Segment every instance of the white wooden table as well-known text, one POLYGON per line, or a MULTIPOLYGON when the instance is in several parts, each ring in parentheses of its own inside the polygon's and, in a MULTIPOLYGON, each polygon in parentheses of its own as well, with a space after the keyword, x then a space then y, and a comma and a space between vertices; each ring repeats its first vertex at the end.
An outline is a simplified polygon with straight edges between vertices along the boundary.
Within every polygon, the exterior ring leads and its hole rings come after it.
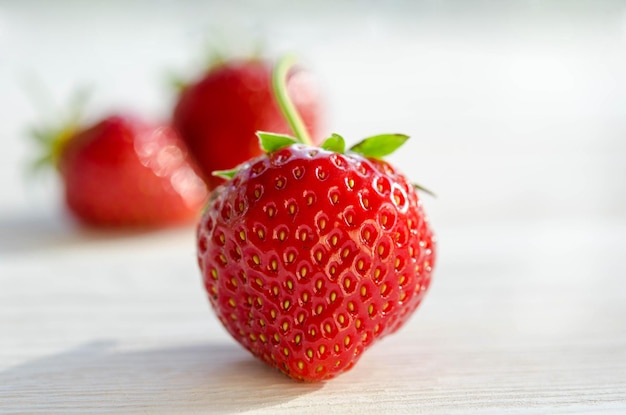
POLYGON ((626 414, 626 35, 626 10, 621 2, 507 2, 497 6, 465 6, 463 2, 392 2, 385 8, 328 1, 310 3, 266 2, 126 2, 74 2, 0 2, 0 414, 231 414, 626 414), (61 106, 78 84, 95 83, 93 111, 129 107, 143 114, 167 114, 169 101, 158 91, 165 72, 194 60, 207 25, 224 21, 264 34, 272 50, 297 49, 321 78, 332 110, 331 128, 352 142, 365 135, 388 131, 407 133, 415 137, 393 160, 418 182, 438 192, 438 199, 424 199, 441 244, 431 292, 405 328, 373 346, 352 371, 324 384, 298 384, 264 366, 228 337, 210 310, 196 267, 193 227, 143 234, 98 233, 81 229, 64 216, 57 183, 51 180, 24 181, 20 174, 32 150, 21 134, 28 123, 41 117, 23 91, 24 81, 39 76, 61 106))
POLYGON ((225 413, 283 414, 478 413, 624 413, 626 409, 626 304, 624 292, 626 222, 569 223, 547 228, 532 226, 445 229, 441 234, 441 256, 431 293, 405 329, 373 346, 352 371, 324 384, 298 384, 263 365, 228 337, 208 307, 193 256, 193 231, 188 229, 145 235, 58 234, 59 242, 3 249, 0 261, 0 413, 225 413))

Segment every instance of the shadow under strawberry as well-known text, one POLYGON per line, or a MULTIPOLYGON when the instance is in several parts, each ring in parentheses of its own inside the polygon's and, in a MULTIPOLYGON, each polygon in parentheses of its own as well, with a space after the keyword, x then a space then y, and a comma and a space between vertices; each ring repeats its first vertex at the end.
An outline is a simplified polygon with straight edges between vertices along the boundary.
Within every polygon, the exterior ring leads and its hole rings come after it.
POLYGON ((320 389, 322 384, 296 384, 259 362, 249 358, 230 344, 207 343, 127 352, 115 351, 116 342, 104 340, 85 344, 69 350, 25 363, 0 372, 0 400, 3 410, 20 412, 26 408, 36 413, 64 413, 78 411, 89 413, 128 413, 137 410, 151 413, 157 410, 176 414, 182 407, 214 414, 242 412, 279 405, 320 389))

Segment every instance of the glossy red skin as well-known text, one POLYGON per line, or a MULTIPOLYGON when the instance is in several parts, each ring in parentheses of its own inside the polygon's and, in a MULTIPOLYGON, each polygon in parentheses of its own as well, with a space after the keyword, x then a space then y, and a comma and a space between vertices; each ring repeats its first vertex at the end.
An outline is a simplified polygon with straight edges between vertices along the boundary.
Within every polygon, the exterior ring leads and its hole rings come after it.
MULTIPOLYGON (((267 62, 259 60, 234 60, 213 68, 196 82, 188 86, 181 92, 173 114, 173 123, 183 138, 201 170, 210 189, 222 183, 223 179, 210 175, 215 170, 225 170, 230 169, 262 153, 255 133, 260 130, 278 133, 293 134, 287 122, 281 113, 274 98, 271 83, 272 66, 267 62)), ((314 142, 318 143, 321 136, 321 109, 319 93, 310 74, 303 70, 292 73, 287 81, 288 93, 299 112, 314 142)))
POLYGON ((355 154, 341 155, 323 150, 296 145, 253 160, 230 181, 217 189, 198 227, 198 259, 209 299, 220 320, 231 335, 254 355, 296 380, 315 381, 329 379, 351 368, 371 344, 402 326, 421 302, 429 286, 435 259, 435 240, 416 192, 405 176, 383 161, 369 160, 355 154))
POLYGON ((150 227, 172 225, 196 220, 207 198, 206 187, 193 166, 183 142, 172 127, 165 125, 149 125, 132 118, 113 115, 74 135, 64 146, 61 152, 58 167, 63 179, 67 206, 78 219, 89 225, 104 227, 127 226, 143 226, 150 227))

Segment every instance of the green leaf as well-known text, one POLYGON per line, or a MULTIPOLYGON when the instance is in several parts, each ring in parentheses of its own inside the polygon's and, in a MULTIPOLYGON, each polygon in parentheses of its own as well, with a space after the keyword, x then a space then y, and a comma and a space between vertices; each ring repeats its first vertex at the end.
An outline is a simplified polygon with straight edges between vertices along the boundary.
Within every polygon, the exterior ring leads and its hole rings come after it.
POLYGON ((57 134, 51 130, 46 130, 42 128, 32 127, 29 132, 29 136, 30 136, 35 140, 43 145, 49 145, 54 139, 57 134))
POLYGON ((366 138, 359 143, 351 147, 350 150, 366 157, 377 158, 382 158, 392 153, 407 141, 409 137, 407 135, 399 134, 382 134, 366 138))
MULTIPOLYGON (((28 134, 38 145, 41 154, 34 160, 30 163, 31 167, 31 171, 40 170, 45 166, 48 165, 58 168, 58 164, 62 154, 68 142, 72 140, 76 134, 80 129, 83 117, 83 113, 90 96, 92 88, 84 85, 83 87, 73 92, 65 114, 55 116, 56 121, 33 126, 28 129, 28 134)), ((33 93, 37 93, 47 101, 47 92, 35 81, 34 85, 30 84, 28 86, 34 89, 33 93)), ((55 112, 54 109, 50 109, 50 113, 55 112)))
POLYGON ((435 193, 428 189, 416 183, 412 183, 413 187, 418 190, 426 193, 433 197, 437 197, 435 193))
POLYGON ((167 85, 171 88, 174 92, 179 93, 186 89, 189 85, 189 81, 182 76, 180 73, 170 72, 165 75, 167 85))
POLYGON ((219 67, 226 64, 228 60, 227 53, 215 47, 211 47, 208 51, 206 55, 205 62, 206 72, 219 67))
POLYGON ((298 142, 294 137, 288 135, 271 133, 267 132, 257 131, 256 135, 258 136, 260 143, 261 148, 266 152, 272 152, 278 150, 282 148, 287 147, 298 142))
POLYGON ((34 160, 30 165, 31 171, 33 172, 37 172, 41 170, 46 167, 54 164, 54 162, 53 158, 51 154, 47 154, 49 155, 44 155, 34 160))
POLYGON ((342 154, 345 152, 345 141, 343 137, 339 134, 333 133, 330 137, 325 140, 321 146, 323 149, 334 152, 342 154))
POLYGON ((220 177, 227 180, 231 180, 238 172, 241 168, 237 167, 236 168, 228 170, 216 170, 211 173, 213 176, 220 177))

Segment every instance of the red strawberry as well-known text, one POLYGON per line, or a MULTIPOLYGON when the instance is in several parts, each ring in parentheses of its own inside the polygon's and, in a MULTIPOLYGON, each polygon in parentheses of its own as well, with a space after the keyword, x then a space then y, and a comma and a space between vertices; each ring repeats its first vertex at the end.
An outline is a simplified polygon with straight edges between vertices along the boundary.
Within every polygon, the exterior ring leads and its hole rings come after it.
POLYGON ((167 125, 150 125, 136 119, 115 114, 85 129, 67 129, 60 134, 47 135, 39 133, 39 137, 52 149, 47 159, 56 165, 63 179, 67 206, 76 217, 88 224, 98 226, 158 226, 190 221, 197 217, 206 199, 207 193, 205 185, 196 173, 188 157, 186 148, 173 128, 167 125))
MULTIPOLYGON (((210 68, 200 79, 184 88, 179 97, 173 113, 173 123, 180 133, 205 176, 208 184, 211 189, 224 181, 210 174, 214 171, 229 168, 262 153, 255 135, 257 130, 274 131, 280 133, 290 133, 289 127, 281 113, 272 95, 271 74, 272 66, 267 62, 257 59, 227 61, 210 68)), ((292 73, 289 80, 289 93, 316 143, 319 135, 321 106, 319 102, 319 94, 309 73, 303 70, 299 70, 292 73)))
POLYGON ((335 134, 319 148, 300 144, 283 135, 259 133, 262 145, 268 152, 231 171, 221 173, 232 178, 214 191, 212 199, 198 227, 198 259, 210 302, 227 331, 255 356, 296 380, 313 381, 329 379, 353 367, 363 352, 377 340, 395 331, 405 323, 422 300, 429 285, 435 260, 434 237, 415 189, 406 176, 381 159, 404 142, 407 137, 400 135, 382 135, 369 138, 345 152, 343 138, 335 134))

